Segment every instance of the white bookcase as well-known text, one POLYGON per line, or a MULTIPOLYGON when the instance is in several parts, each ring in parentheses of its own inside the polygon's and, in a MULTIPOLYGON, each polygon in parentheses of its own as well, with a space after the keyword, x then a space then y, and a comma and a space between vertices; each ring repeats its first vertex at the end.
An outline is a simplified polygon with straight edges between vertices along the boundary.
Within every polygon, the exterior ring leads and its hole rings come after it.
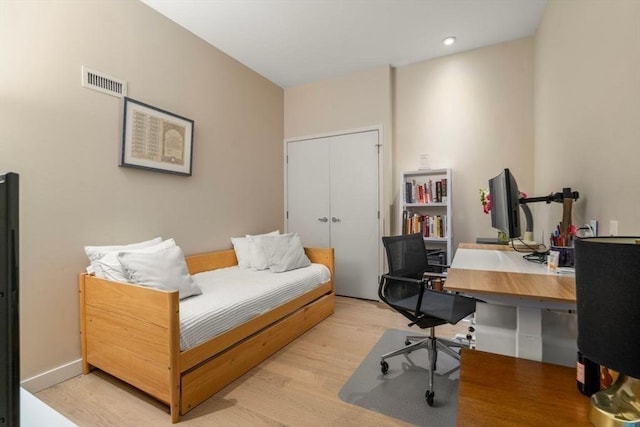
POLYGON ((452 259, 452 228, 453 224, 452 211, 452 190, 451 169, 430 169, 402 172, 401 183, 400 226, 399 230, 404 234, 415 232, 422 232, 427 249, 439 249, 445 251, 446 255, 445 263, 449 264, 452 259))

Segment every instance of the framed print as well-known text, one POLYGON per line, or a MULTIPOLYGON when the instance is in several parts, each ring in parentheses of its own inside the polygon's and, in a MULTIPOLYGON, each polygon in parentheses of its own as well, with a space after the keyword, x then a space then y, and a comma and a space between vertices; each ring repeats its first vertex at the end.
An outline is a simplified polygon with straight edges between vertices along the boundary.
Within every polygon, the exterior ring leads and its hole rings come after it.
POLYGON ((120 166, 139 168, 168 173, 190 176, 192 175, 192 162, 194 121, 132 99, 125 96, 124 101, 124 114, 123 137, 120 166))

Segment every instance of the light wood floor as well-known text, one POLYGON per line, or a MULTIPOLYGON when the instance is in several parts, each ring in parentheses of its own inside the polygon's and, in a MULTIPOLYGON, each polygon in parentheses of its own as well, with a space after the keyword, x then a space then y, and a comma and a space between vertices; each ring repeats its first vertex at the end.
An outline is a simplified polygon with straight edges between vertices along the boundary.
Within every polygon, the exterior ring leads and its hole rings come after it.
MULTIPOLYGON (((406 319, 379 303, 348 298, 338 297, 333 315, 181 418, 179 426, 406 426, 404 422, 341 401, 338 396, 339 391, 387 328, 405 329, 422 334, 418 328, 408 328, 406 319)), ((36 396, 80 426, 116 426, 121 427, 172 426, 167 407, 128 385, 98 370, 86 375, 82 375, 37 393, 36 396)), ((466 330, 466 324, 462 322, 455 326, 440 326, 436 335, 450 337, 466 330)))

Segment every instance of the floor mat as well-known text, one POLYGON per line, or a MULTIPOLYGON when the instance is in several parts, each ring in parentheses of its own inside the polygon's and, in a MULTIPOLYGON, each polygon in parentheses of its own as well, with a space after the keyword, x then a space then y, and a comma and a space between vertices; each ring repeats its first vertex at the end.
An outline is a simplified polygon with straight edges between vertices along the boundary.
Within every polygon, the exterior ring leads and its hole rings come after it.
POLYGON ((425 395, 428 385, 428 358, 426 349, 419 349, 408 355, 401 355, 388 359, 389 369, 387 374, 382 374, 380 364, 380 356, 403 346, 406 335, 417 335, 410 332, 392 329, 386 331, 339 392, 339 398, 346 402, 420 426, 438 427, 455 426, 457 408, 459 371, 453 369, 459 365, 458 361, 443 352, 439 352, 436 374, 434 380, 435 400, 433 408, 427 405, 425 395))

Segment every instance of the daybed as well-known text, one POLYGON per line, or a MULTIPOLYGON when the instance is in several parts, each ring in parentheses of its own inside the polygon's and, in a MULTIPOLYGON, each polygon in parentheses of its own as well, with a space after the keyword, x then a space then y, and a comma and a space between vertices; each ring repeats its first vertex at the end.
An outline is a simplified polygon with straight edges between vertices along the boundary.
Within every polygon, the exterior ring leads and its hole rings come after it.
MULTIPOLYGON (((325 265, 332 274, 327 282, 283 304, 186 351, 180 351, 180 303, 178 291, 168 291, 100 279, 84 273, 79 275, 80 310, 83 373, 87 375, 92 367, 100 369, 136 387, 168 405, 173 423, 183 415, 333 313, 335 301, 333 289, 334 259, 333 249, 304 248, 310 262, 325 265)), ((186 257, 189 274, 193 274, 237 265, 235 250, 224 250, 186 257)))

